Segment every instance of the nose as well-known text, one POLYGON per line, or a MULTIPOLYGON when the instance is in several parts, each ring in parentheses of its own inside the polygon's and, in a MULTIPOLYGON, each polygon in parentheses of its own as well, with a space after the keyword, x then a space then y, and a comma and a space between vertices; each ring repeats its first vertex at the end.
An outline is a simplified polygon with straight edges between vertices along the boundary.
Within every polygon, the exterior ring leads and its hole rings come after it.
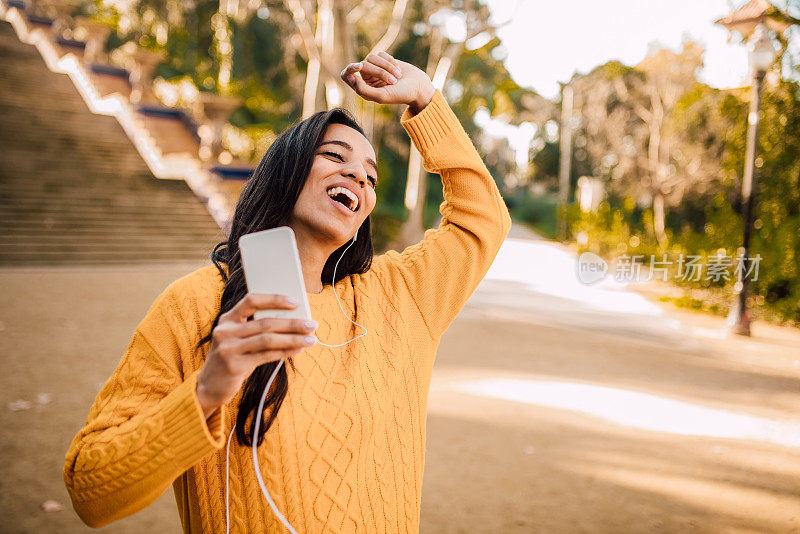
POLYGON ((357 174, 353 169, 349 171, 343 172, 343 175, 348 177, 354 180, 358 183, 360 187, 364 187, 366 183, 366 176, 362 176, 361 174, 357 174))

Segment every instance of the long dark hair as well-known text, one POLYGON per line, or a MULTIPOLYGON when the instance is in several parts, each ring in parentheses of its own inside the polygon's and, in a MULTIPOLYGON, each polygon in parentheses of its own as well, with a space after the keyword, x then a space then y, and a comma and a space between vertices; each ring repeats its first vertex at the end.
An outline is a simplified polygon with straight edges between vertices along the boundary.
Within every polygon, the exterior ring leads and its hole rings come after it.
MULTIPOLYGON (((217 326, 220 316, 229 310, 246 295, 247 290, 237 241, 242 235, 286 225, 311 169, 315 152, 322 140, 329 124, 343 124, 365 135, 363 130, 349 112, 342 108, 335 108, 328 111, 318 112, 286 129, 274 141, 243 188, 236 206, 228 238, 214 246, 210 259, 220 272, 226 285, 222 295, 220 309, 212 324, 211 331, 217 326), (227 267, 227 275, 222 266, 223 262, 227 267)), ((246 381, 236 420, 236 437, 242 445, 252 446, 252 427, 262 392, 278 362, 272 362, 258 366, 246 381)), ((374 252, 369 215, 359 229, 357 239, 341 260, 336 270, 336 281, 352 274, 364 273, 369 269, 374 252)), ((266 399, 257 444, 261 445, 264 435, 276 417, 288 389, 287 374, 285 364, 279 371, 266 399), (271 407, 269 415, 264 423, 264 418, 271 407)), ((322 272, 323 282, 332 280, 335 263, 349 243, 349 240, 328 258, 322 272)), ((210 332, 198 342, 198 349, 211 340, 210 332)))

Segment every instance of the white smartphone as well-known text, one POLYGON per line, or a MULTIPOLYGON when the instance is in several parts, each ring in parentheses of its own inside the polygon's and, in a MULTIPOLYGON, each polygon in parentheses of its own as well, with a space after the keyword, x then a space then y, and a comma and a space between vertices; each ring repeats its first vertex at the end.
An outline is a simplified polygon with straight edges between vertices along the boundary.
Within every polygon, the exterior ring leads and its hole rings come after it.
POLYGON ((264 317, 312 319, 302 272, 294 231, 286 225, 272 229, 246 234, 239 238, 239 245, 248 292, 285 295, 297 299, 298 306, 291 310, 281 309, 259 310, 254 315, 254 319, 259 319, 264 317))

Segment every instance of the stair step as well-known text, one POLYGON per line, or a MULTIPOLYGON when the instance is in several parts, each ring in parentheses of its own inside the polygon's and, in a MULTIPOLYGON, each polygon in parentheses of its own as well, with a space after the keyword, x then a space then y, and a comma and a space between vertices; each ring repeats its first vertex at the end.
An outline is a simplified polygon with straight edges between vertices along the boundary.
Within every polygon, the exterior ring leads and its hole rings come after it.
POLYGON ((155 242, 215 244, 226 240, 226 236, 212 228, 195 232, 180 232, 175 227, 158 229, 154 228, 141 228, 121 226, 111 227, 106 231, 96 231, 92 228, 68 227, 55 226, 50 228, 29 227, 25 228, 0 228, 0 241, 11 243, 31 244, 73 241, 77 243, 90 242, 117 242, 121 243, 144 242, 155 242))
MULTIPOLYGON (((73 191, 86 193, 87 197, 109 193, 109 188, 113 186, 117 197, 136 196, 145 193, 151 194, 156 198, 171 198, 177 200, 185 200, 192 192, 185 183, 171 180, 161 180, 148 176, 134 181, 135 176, 126 177, 100 176, 96 183, 86 181, 84 182, 62 180, 56 183, 38 183, 29 186, 24 182, 17 182, 13 184, 6 184, 0 174, 0 195, 14 195, 18 193, 23 196, 30 195, 50 196, 64 194, 66 198, 73 191)), ((202 203, 198 196, 197 202, 202 203)))
MULTIPOLYGON (((135 202, 141 205, 141 200, 133 195, 120 195, 119 193, 97 188, 69 187, 52 188, 36 190, 10 187, 0 184, 0 204, 12 199, 22 201, 32 200, 47 201, 57 194, 59 199, 81 202, 104 202, 117 203, 122 205, 135 202)), ((179 205, 203 206, 198 198, 187 197, 185 191, 155 190, 152 195, 146 202, 150 203, 155 202, 172 203, 179 205)))
POLYGON ((186 255, 152 254, 146 255, 130 253, 132 254, 102 255, 90 254, 86 255, 74 254, 58 254, 50 256, 24 255, 16 255, 12 257, 0 257, 0 265, 7 267, 53 267, 65 265, 87 266, 96 265, 140 265, 147 266, 158 264, 184 263, 188 261, 199 262, 205 260, 209 262, 208 256, 186 255))
POLYGON ((191 220, 183 217, 144 218, 131 218, 81 219, 77 217, 71 220, 47 217, 45 218, 20 218, 12 220, 4 218, 0 219, 0 235, 11 235, 19 233, 41 235, 77 233, 91 235, 139 234, 148 235, 161 235, 212 236, 219 235, 220 229, 216 223, 200 219, 191 220))
POLYGON ((162 236, 132 235, 103 239, 94 238, 69 234, 62 236, 39 237, 33 242, 29 236, 0 235, 0 246, 5 250, 15 247, 26 249, 36 248, 43 249, 80 249, 84 250, 105 249, 113 250, 118 249, 126 250, 135 247, 153 248, 170 247, 177 249, 205 249, 209 250, 221 240, 194 238, 187 236, 162 236))
POLYGON ((158 250, 162 249, 174 251, 187 251, 205 253, 210 253, 213 247, 219 241, 193 242, 139 241, 130 243, 122 241, 92 242, 73 242, 65 241, 60 243, 12 243, 2 242, 4 253, 16 250, 34 252, 49 251, 53 252, 74 251, 78 250, 87 252, 91 251, 100 252, 106 251, 110 252, 129 251, 145 249, 158 250))
POLYGON ((190 229, 184 233, 191 236, 202 235, 214 236, 219 234, 219 226, 205 223, 199 223, 175 219, 163 219, 159 225, 157 221, 144 221, 133 219, 126 221, 121 219, 101 221, 95 220, 90 223, 79 221, 61 221, 50 219, 37 220, 33 219, 15 221, 17 225, 7 224, 0 220, 0 235, 8 235, 20 232, 28 232, 43 235, 55 233, 63 235, 82 232, 89 233, 93 232, 104 233, 120 232, 137 233, 145 235, 159 235, 164 234, 175 235, 179 230, 190 229))
POLYGON ((38 233, 45 233, 57 231, 65 232, 106 233, 115 232, 123 229, 130 232, 153 233, 168 231, 177 227, 189 235, 201 234, 216 235, 222 230, 212 221, 203 221, 193 224, 183 224, 177 225, 175 220, 166 218, 147 220, 138 219, 127 221, 118 218, 100 219, 96 218, 88 219, 76 217, 73 221, 65 219, 56 220, 52 219, 10 219, 0 216, 0 233, 7 234, 27 231, 38 233))
POLYGON ((76 213, 84 218, 91 218, 108 215, 112 218, 127 216, 151 216, 157 218, 169 217, 171 219, 178 217, 185 219, 205 220, 211 215, 201 207, 193 208, 171 208, 155 209, 147 205, 115 206, 81 206, 77 207, 52 205, 31 205, 0 205, 0 212, 7 217, 12 216, 47 217, 71 216, 76 213), (164 209, 169 209, 169 214, 164 213, 164 209))
POLYGON ((53 220, 16 220, 12 222, 7 220, 0 220, 0 235, 17 235, 15 234, 48 236, 53 234, 60 235, 112 236, 117 235, 161 235, 203 237, 222 236, 222 231, 217 224, 183 224, 183 220, 165 219, 148 221, 135 220, 127 221, 120 219, 109 221, 88 220, 72 223, 53 220))
POLYGON ((208 213, 205 206, 197 199, 178 200, 169 196, 161 196, 153 195, 146 198, 137 198, 132 196, 106 197, 88 197, 81 198, 75 195, 66 195, 55 194, 51 195, 6 195, 0 197, 0 210, 5 210, 64 211, 106 211, 119 208, 125 210, 147 210, 151 211, 168 210, 172 213, 208 213))
POLYGON ((208 215, 207 208, 197 200, 182 200, 166 197, 158 197, 147 199, 146 205, 141 199, 133 198, 80 198, 68 195, 38 196, 23 197, 19 196, 3 196, 0 192, 0 211, 8 210, 40 212, 44 210, 51 211, 55 210, 80 211, 87 209, 101 209, 105 211, 110 208, 131 209, 146 209, 152 211, 168 210, 174 213, 200 214, 208 215))
MULTIPOLYGON (((0 183, 8 182, 13 177, 15 183, 23 183, 35 179, 44 183, 89 184, 102 182, 105 187, 110 182, 122 183, 132 180, 145 183, 149 181, 154 183, 163 181, 153 177, 146 165, 142 162, 135 164, 128 158, 116 158, 100 165, 91 159, 82 158, 77 153, 72 167, 65 169, 65 161, 49 162, 44 160, 34 161, 22 159, 20 155, 11 153, 4 161, 0 161, 0 183)), ((174 180, 162 180, 166 183, 174 180)))
POLYGON ((210 254, 213 248, 223 240, 219 239, 172 241, 166 240, 158 241, 142 239, 98 240, 92 241, 86 240, 64 239, 60 242, 54 241, 45 242, 39 241, 6 241, 4 237, 0 237, 0 244, 3 248, 4 253, 9 250, 23 250, 31 252, 46 250, 62 250, 108 251, 152 249, 152 250, 166 248, 175 251, 183 250, 193 252, 199 251, 205 254, 210 254))
POLYGON ((88 263, 111 261, 139 261, 146 263, 150 259, 172 259, 177 260, 189 258, 194 259, 203 259, 210 258, 210 252, 177 250, 144 250, 140 249, 136 250, 129 249, 122 251, 108 251, 104 252, 80 250, 64 251, 41 251, 29 252, 25 250, 7 250, 0 258, 0 264, 10 265, 20 263, 44 263, 70 261, 80 261, 88 263))

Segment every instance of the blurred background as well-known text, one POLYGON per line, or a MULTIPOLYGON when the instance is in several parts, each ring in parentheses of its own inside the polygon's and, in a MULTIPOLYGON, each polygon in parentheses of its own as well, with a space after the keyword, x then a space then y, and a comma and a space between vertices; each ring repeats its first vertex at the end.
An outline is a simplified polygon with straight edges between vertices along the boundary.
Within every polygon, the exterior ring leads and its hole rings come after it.
MULTIPOLYGON (((539 0, 3 0, 0 4, 0 322, 0 507, 2 532, 84 532, 61 481, 64 453, 151 302, 173 280, 207 263, 212 246, 224 239, 239 192, 272 140, 289 125, 318 111, 341 105, 358 117, 377 153, 380 179, 372 222, 376 251, 403 250, 440 222, 441 179, 426 172, 399 121, 403 108, 364 102, 338 79, 342 67, 380 49, 424 69, 445 96, 482 156, 510 209, 515 225, 485 279, 441 342, 431 387, 421 531, 432 532, 800 532, 800 99, 800 2, 796 0, 626 0, 554 2, 539 0)), ((181 531, 171 490, 144 511, 104 528, 106 532, 181 531)))

